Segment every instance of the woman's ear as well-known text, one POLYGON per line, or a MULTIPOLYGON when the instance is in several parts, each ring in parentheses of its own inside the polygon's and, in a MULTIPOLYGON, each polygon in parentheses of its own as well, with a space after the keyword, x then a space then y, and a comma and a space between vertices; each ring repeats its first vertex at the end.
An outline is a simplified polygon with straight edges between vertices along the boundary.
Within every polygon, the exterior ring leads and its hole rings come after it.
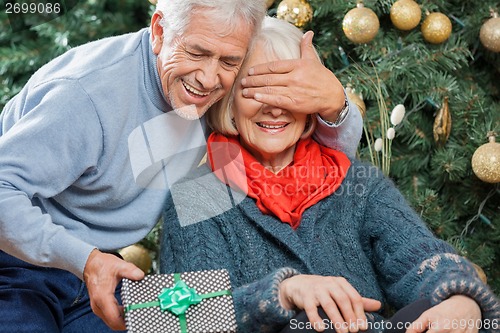
POLYGON ((157 55, 160 53, 163 43, 163 28, 159 22, 163 19, 163 15, 160 11, 156 11, 153 15, 151 21, 151 40, 152 48, 153 52, 157 55))

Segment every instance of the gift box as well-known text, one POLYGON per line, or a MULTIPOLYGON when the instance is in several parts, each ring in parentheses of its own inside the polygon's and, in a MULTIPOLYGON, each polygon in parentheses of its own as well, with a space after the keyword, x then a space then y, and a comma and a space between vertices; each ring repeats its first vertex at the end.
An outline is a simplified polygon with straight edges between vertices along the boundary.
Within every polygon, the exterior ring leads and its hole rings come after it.
POLYGON ((204 332, 208 333, 223 332, 231 333, 236 332, 236 322, 229 276, 226 270, 203 271, 169 274, 148 275, 142 281, 133 281, 123 278, 121 295, 125 313, 125 321, 128 332, 139 333, 159 332, 172 333, 199 333, 204 332))

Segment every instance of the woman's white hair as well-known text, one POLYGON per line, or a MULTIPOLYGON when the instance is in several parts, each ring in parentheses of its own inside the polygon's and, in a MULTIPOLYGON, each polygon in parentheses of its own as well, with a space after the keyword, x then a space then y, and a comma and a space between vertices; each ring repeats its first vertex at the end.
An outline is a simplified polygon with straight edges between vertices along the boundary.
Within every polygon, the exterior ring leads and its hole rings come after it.
POLYGON ((214 21, 227 28, 228 35, 242 22, 257 33, 261 25, 263 19, 266 13, 266 6, 264 0, 157 0, 156 10, 163 12, 163 17, 160 23, 164 30, 164 37, 166 41, 170 41, 175 37, 181 35, 192 21, 196 21, 196 14, 200 13, 211 16, 214 21))
MULTIPOLYGON (((250 54, 256 46, 263 49, 262 50, 270 59, 282 60, 289 59, 299 59, 301 55, 300 45, 303 35, 302 31, 293 25, 281 19, 266 16, 263 21, 262 26, 258 34, 255 38, 252 48, 249 52, 250 54)), ((232 120, 232 110, 236 85, 240 84, 240 80, 245 73, 240 72, 230 92, 207 113, 207 123, 214 131, 225 135, 237 135, 239 134, 232 120)), ((317 121, 315 115, 310 115, 309 119, 302 137, 307 137, 313 133, 316 127, 317 121)))

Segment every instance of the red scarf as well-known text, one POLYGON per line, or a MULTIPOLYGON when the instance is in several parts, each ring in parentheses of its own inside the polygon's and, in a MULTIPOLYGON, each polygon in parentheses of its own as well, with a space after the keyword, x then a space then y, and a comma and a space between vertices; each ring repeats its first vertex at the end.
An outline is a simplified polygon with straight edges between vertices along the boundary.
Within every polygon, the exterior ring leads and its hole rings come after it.
POLYGON ((298 141, 296 147, 292 163, 275 174, 258 162, 240 143, 238 137, 227 137, 213 132, 208 139, 208 158, 211 168, 218 178, 231 187, 240 189, 250 197, 255 199, 258 207, 264 214, 274 214, 283 222, 290 224, 293 229, 298 228, 303 212, 308 208, 333 193, 341 184, 350 166, 350 161, 344 153, 321 146, 310 138, 298 141))

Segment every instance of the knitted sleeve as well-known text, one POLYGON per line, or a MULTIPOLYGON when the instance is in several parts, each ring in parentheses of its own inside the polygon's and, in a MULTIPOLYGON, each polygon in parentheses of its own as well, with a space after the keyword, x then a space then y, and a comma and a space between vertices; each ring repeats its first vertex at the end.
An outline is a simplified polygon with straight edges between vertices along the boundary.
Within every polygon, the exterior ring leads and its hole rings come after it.
POLYGON ((451 246, 433 235, 415 212, 409 206, 401 194, 390 181, 379 174, 376 178, 376 183, 368 194, 365 218, 364 232, 369 235, 371 244, 373 265, 378 271, 380 283, 391 303, 400 308, 421 297, 430 297, 434 305, 456 294, 466 295, 474 299, 480 305, 484 323, 500 322, 500 308, 499 301, 493 293, 478 277, 472 265, 464 258, 456 254, 451 246))
POLYGON ((238 332, 244 333, 257 332, 265 333, 268 332, 276 332, 283 328, 291 319, 295 315, 295 311, 284 309, 279 302, 279 284, 287 278, 299 274, 299 272, 291 268, 282 268, 257 281, 234 289, 233 295, 238 327, 238 332))

